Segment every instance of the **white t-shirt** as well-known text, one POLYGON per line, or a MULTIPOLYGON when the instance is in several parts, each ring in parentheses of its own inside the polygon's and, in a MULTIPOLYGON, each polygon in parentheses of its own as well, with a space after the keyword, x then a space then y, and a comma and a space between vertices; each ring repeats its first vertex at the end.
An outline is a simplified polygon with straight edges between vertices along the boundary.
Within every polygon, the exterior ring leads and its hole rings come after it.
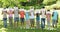
POLYGON ((35 15, 37 13, 40 13, 40 9, 36 9, 35 11, 35 15))
POLYGON ((34 19, 34 9, 31 9, 30 12, 30 19, 34 19))
POLYGON ((19 12, 18 8, 15 8, 14 11, 14 17, 19 17, 18 11, 19 12))
POLYGON ((45 16, 46 10, 45 9, 41 9, 41 14, 42 12, 41 17, 43 18, 47 17, 45 16))
POLYGON ((7 18, 7 12, 6 14, 7 11, 5 9, 1 12, 3 12, 3 18, 7 18), (6 12, 5 13, 5 11, 6 11, 6 12))

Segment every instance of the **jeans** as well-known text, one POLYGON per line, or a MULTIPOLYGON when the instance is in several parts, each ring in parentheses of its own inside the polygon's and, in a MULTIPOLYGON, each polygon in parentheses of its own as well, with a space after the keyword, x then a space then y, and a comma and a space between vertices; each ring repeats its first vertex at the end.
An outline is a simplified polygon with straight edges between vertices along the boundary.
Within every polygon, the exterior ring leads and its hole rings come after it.
POLYGON ((41 18, 41 28, 45 28, 45 18, 41 18))
POLYGON ((19 17, 14 17, 14 22, 18 22, 19 21, 19 17))
POLYGON ((52 20, 52 25, 54 28, 54 24, 57 28, 57 20, 52 20))
POLYGON ((3 18, 3 22, 5 29, 7 26, 7 18, 3 18))

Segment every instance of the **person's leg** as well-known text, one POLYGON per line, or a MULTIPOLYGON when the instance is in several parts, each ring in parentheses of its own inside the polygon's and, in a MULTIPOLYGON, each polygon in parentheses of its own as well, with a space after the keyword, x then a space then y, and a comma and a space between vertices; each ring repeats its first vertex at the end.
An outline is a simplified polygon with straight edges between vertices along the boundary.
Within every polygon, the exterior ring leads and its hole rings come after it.
POLYGON ((36 28, 38 28, 39 30, 40 26, 40 22, 38 20, 36 23, 36 28))
POLYGON ((55 26, 57 29, 57 20, 55 20, 55 26))
POLYGON ((26 29, 28 26, 28 21, 26 19, 26 29))
POLYGON ((20 17, 21 25, 22 27, 22 19, 20 17))
POLYGON ((17 24, 16 16, 14 19, 14 25, 15 29, 17 26, 16 22, 17 24))
POLYGON ((41 27, 43 30, 43 19, 41 17, 41 27))
POLYGON ((45 29, 45 18, 43 18, 43 24, 44 22, 43 26, 45 29))
POLYGON ((40 28, 40 21, 38 21, 38 28, 40 28))
POLYGON ((32 28, 32 19, 30 19, 30 25, 32 28))
POLYGON ((22 22, 22 18, 20 18, 21 22, 21 27, 23 23, 22 22))
POLYGON ((10 16, 9 19, 9 26, 11 26, 10 20, 11 22, 10 16))
POLYGON ((36 20, 36 28, 38 28, 38 22, 36 20))
POLYGON ((42 18, 41 21, 41 27, 42 29, 45 28, 45 18, 42 18))
POLYGON ((24 18, 22 18, 22 22, 24 26, 24 18))
POLYGON ((56 21, 52 20, 52 25, 54 29, 54 24, 55 22, 56 21))
POLYGON ((7 18, 4 18, 3 21, 4 21, 3 24, 4 22, 4 27, 7 28, 7 18))
POLYGON ((5 20, 5 28, 7 28, 7 20, 5 20))
POLYGON ((50 30, 50 20, 47 20, 47 25, 50 30))
POLYGON ((29 28, 30 25, 29 20, 26 20, 26 28, 29 29, 30 27, 29 28))
POLYGON ((12 28, 13 24, 13 20, 12 17, 9 17, 9 24, 12 28))
POLYGON ((36 27, 38 30, 38 18, 36 16, 36 27))
POLYGON ((32 25, 34 28, 34 19, 32 19, 32 25))
POLYGON ((19 17, 17 17, 17 27, 19 27, 19 17))
POLYGON ((21 20, 21 26, 24 27, 24 18, 20 18, 21 20))
POLYGON ((24 28, 24 18, 22 18, 22 24, 24 28))
POLYGON ((28 20, 28 26, 30 29, 30 20, 28 20))
POLYGON ((20 18, 20 27, 22 30, 22 18, 20 18))

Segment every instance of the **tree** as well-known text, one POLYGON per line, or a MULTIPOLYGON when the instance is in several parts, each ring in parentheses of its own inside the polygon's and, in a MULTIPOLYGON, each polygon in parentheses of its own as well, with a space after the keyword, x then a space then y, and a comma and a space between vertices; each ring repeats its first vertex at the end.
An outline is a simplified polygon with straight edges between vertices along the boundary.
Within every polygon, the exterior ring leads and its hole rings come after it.
POLYGON ((3 2, 0 1, 0 7, 2 7, 3 2))
POLYGON ((54 4, 59 0, 44 0, 43 3, 43 4, 50 5, 54 4))

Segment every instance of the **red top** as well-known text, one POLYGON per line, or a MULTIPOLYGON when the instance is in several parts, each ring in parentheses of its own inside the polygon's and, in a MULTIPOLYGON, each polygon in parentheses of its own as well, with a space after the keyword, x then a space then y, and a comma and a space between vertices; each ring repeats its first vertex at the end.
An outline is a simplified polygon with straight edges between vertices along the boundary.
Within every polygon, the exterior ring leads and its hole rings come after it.
POLYGON ((46 14, 47 20, 50 20, 51 18, 51 14, 47 13, 49 14, 46 14))
POLYGON ((19 15, 20 13, 20 18, 24 18, 25 12, 24 11, 20 11, 19 15))

